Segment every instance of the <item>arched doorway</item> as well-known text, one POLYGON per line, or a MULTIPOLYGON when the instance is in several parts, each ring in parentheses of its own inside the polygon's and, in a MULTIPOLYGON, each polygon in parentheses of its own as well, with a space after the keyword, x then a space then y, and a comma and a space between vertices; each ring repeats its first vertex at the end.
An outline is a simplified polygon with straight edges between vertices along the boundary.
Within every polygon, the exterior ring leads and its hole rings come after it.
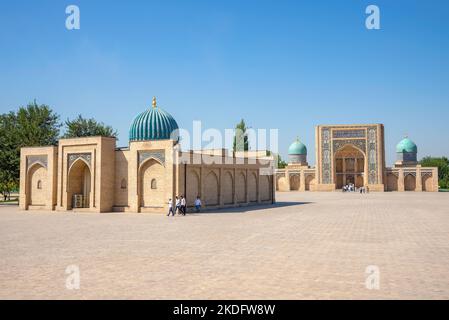
POLYGON ((306 191, 310 191, 311 190, 311 186, 314 185, 315 181, 315 177, 312 175, 310 174, 306 176, 305 181, 305 189, 306 191))
POLYGON ((248 177, 248 201, 251 202, 257 202, 257 196, 258 198, 257 189, 257 178, 255 173, 250 173, 248 177))
POLYGON ((266 175, 262 176, 261 175, 260 188, 260 197, 261 201, 267 201, 271 199, 271 192, 272 188, 270 176, 264 176, 266 175))
POLYGON ((300 188, 300 179, 299 174, 294 174, 290 175, 290 190, 293 191, 298 191, 300 188))
POLYGON ((67 190, 68 198, 67 205, 68 203, 68 209, 77 208, 89 208, 91 205, 91 172, 89 167, 86 162, 82 159, 78 159, 73 163, 69 169, 68 178, 68 186, 67 190))
POLYGON ((405 191, 415 191, 416 187, 416 180, 415 176, 411 174, 407 174, 404 179, 404 187, 405 191))
POLYGON ((387 190, 390 191, 398 191, 398 177, 394 174, 388 174, 387 177, 387 190))
POLYGON ((200 193, 200 179, 198 173, 192 169, 188 171, 187 176, 187 181, 186 185, 187 185, 186 197, 187 205, 189 206, 193 206, 197 196, 201 196, 200 193))
POLYGON ((361 150, 356 147, 352 145, 346 145, 336 151, 334 158, 334 175, 336 183, 336 188, 341 189, 345 185, 349 184, 353 184, 357 187, 362 187, 364 184, 365 158, 365 154, 361 150))
POLYGON ((154 207, 164 207, 168 199, 166 199, 164 178, 165 176, 165 168, 160 162, 153 158, 150 158, 141 165, 139 172, 139 203, 141 207, 145 207, 149 208, 154 207))
POLYGON ((234 201, 233 196, 233 178, 230 172, 226 171, 228 172, 225 172, 223 180, 223 202, 225 205, 228 204, 233 204, 234 201))
POLYGON ((47 177, 47 170, 41 163, 36 163, 30 167, 28 171, 27 188, 27 204, 33 206, 44 206, 46 203, 46 189, 48 188, 47 177))
POLYGON ((206 206, 214 206, 219 205, 219 191, 218 178, 217 174, 213 171, 212 171, 206 176, 205 183, 205 195, 204 199, 206 206))
POLYGON ((240 174, 237 174, 236 181, 236 191, 235 189, 237 203, 242 203, 246 202, 246 179, 245 175, 241 172, 240 174))
POLYGON ((279 177, 278 178, 277 176, 276 191, 288 191, 287 184, 287 178, 283 175, 279 177))
POLYGON ((432 181, 432 176, 428 175, 424 175, 422 178, 422 185, 423 191, 425 191, 430 192, 435 190, 433 190, 432 181))

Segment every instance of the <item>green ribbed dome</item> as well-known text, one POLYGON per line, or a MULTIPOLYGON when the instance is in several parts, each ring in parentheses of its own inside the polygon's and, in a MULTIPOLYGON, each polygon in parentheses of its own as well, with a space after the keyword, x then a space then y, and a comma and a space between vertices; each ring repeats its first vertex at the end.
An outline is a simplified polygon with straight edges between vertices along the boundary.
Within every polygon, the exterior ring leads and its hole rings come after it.
POLYGON ((417 153, 417 148, 416 144, 407 137, 406 137, 397 144, 396 148, 396 152, 399 153, 417 153))
POLYGON ((156 106, 156 101, 153 97, 153 107, 137 115, 132 124, 130 129, 129 136, 130 141, 156 140, 171 139, 177 140, 178 136, 171 137, 172 132, 178 129, 178 125, 174 118, 168 113, 162 109, 156 106))
POLYGON ((297 139, 296 141, 291 144, 288 150, 288 154, 291 155, 307 155, 307 150, 306 146, 297 139))

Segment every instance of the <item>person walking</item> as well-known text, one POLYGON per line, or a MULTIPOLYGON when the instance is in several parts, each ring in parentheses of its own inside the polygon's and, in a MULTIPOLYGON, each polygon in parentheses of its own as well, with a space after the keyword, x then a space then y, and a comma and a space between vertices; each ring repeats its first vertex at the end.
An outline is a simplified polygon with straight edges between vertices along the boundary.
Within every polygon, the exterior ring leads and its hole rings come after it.
POLYGON ((181 202, 179 198, 177 197, 179 196, 176 196, 175 207, 175 214, 178 213, 176 214, 181 214, 179 213, 181 210, 181 202))
POLYGON ((174 217, 173 205, 173 202, 171 198, 170 198, 168 202, 168 215, 166 216, 170 216, 170 212, 174 217))
POLYGON ((181 211, 184 216, 186 215, 186 201, 185 197, 181 195, 181 211))
POLYGON ((201 206, 202 205, 201 200, 199 196, 197 196, 197 197, 194 204, 195 204, 195 208, 197 213, 200 212, 201 206))

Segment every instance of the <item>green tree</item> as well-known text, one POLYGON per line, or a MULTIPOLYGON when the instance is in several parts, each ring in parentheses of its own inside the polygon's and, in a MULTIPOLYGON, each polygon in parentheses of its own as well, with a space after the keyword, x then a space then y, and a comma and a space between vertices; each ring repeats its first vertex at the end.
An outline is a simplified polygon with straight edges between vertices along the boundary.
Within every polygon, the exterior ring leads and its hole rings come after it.
POLYGON ((433 157, 427 156, 429 157, 424 157, 420 162, 420 164, 424 167, 438 167, 438 172, 439 186, 442 188, 449 188, 449 159, 446 157, 433 157))
POLYGON ((90 119, 86 119, 79 115, 76 119, 72 120, 65 121, 66 131, 63 137, 66 138, 86 137, 93 136, 99 136, 112 137, 116 138, 118 134, 112 127, 99 122, 92 118, 90 119))
POLYGON ((26 108, 20 107, 17 113, 17 136, 20 146, 20 147, 27 146, 44 146, 57 144, 61 125, 59 121, 59 116, 52 111, 48 105, 38 105, 35 100, 34 102, 29 104, 26 108))
POLYGON ((59 116, 52 111, 47 105, 38 105, 35 100, 26 107, 22 107, 16 112, 11 112, 0 115, 0 192, 5 198, 10 196, 10 193, 18 188, 20 160, 20 147, 33 146, 52 145, 56 143, 58 138, 60 125, 59 122, 59 116))
POLYGON ((239 151, 248 151, 249 147, 247 129, 246 125, 244 120, 242 119, 236 126, 234 139, 233 144, 233 150, 234 152, 239 151))
POLYGON ((0 171, 0 194, 2 194, 4 199, 2 200, 6 201, 11 199, 11 192, 12 192, 18 189, 18 181, 14 179, 11 175, 4 171, 0 171))
POLYGON ((280 155, 277 155, 277 168, 280 169, 284 169, 287 165, 287 163, 283 160, 282 159, 280 155))

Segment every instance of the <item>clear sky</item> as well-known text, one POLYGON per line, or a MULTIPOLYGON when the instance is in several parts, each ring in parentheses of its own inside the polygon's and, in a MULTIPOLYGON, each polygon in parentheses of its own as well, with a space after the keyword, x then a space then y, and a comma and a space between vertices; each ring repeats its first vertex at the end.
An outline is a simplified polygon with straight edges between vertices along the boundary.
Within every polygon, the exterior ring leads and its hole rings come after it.
POLYGON ((128 145, 128 129, 135 115, 151 105, 152 96, 158 96, 158 104, 174 116, 180 127, 191 129, 193 120, 201 120, 204 128, 232 128, 243 117, 252 128, 279 128, 280 150, 284 156, 289 145, 298 135, 309 148, 309 163, 314 163, 314 126, 318 124, 381 123, 385 124, 387 164, 393 163, 396 143, 407 133, 418 146, 420 155, 449 156, 449 135, 447 127, 449 112, 449 0, 403 1, 358 0, 298 1, 229 0, 213 1, 124 1, 88 0, 6 1, 0 2, 0 113, 13 110, 33 100, 50 105, 64 120, 80 114, 98 119, 119 130, 119 147, 128 145), (378 5, 381 13, 381 30, 366 30, 365 25, 365 8, 370 4, 378 5), (69 31, 65 27, 66 5, 77 4, 81 12, 81 29, 69 31))

